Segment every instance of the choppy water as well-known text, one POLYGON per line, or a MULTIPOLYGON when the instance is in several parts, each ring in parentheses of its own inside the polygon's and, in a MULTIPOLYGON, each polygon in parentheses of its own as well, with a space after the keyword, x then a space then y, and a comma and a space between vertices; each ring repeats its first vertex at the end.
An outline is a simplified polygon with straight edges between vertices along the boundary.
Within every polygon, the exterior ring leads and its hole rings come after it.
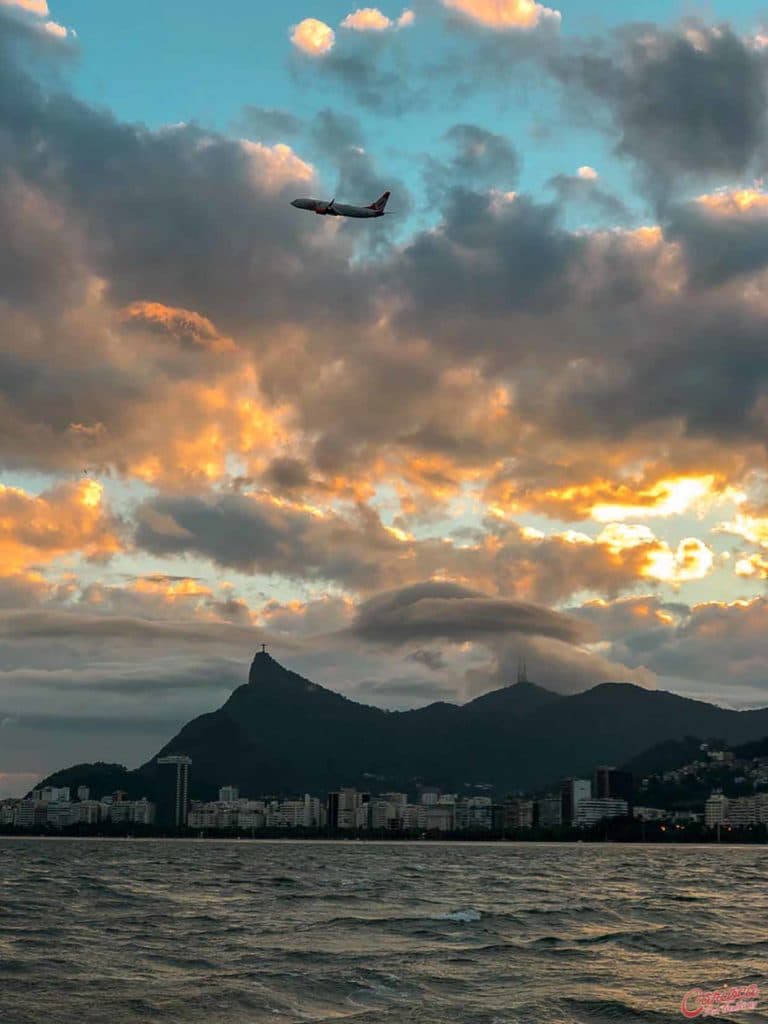
POLYGON ((626 847, 611 845, 553 845, 330 842, 0 840, 0 1020, 5 1024, 117 1024, 136 1021, 163 1024, 250 1024, 346 1020, 366 1024, 541 1024, 684 1021, 678 1007, 684 991, 755 982, 762 989, 759 1012, 730 1016, 735 1021, 768 1020, 768 848, 626 847))

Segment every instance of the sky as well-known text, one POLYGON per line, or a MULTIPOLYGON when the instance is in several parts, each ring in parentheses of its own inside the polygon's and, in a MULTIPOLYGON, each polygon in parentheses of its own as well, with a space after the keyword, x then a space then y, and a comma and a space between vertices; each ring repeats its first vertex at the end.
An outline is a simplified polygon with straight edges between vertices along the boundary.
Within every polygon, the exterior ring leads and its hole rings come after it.
POLYGON ((532 680, 563 694, 617 679, 736 707, 768 706, 768 190, 768 18, 752 0, 696 3, 499 0, 424 0, 372 8, 335 0, 264 5, 91 4, 80 0, 0 0, 0 796, 21 793, 54 769, 94 759, 140 765, 192 716, 216 708, 241 681, 262 641, 282 664, 354 699, 390 709, 463 701, 515 680, 521 656, 532 680), (368 204, 388 188, 392 215, 366 222, 320 217, 289 205, 297 195, 368 204))

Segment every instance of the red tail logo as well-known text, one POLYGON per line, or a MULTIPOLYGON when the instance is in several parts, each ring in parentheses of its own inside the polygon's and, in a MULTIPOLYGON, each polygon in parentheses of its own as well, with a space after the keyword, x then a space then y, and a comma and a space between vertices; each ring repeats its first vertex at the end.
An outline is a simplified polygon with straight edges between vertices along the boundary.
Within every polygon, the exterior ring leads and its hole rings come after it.
POLYGON ((385 191, 374 203, 370 204, 369 208, 378 212, 382 212, 386 205, 390 195, 390 191, 385 191))

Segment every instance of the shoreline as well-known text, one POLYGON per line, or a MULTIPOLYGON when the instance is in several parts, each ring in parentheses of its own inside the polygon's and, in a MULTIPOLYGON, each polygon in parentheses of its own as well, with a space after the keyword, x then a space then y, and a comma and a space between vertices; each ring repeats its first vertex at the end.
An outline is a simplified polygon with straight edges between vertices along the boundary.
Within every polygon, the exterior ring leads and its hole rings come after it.
POLYGON ((405 846, 417 845, 421 848, 438 846, 531 847, 535 846, 553 848, 565 846, 578 847, 620 847, 624 849, 665 847, 707 849, 730 848, 750 848, 768 845, 765 840, 720 842, 714 841, 631 841, 592 839, 576 840, 529 840, 509 839, 505 840, 409 839, 374 838, 359 840, 355 838, 323 837, 261 837, 253 840, 249 837, 231 836, 169 836, 97 835, 89 836, 0 834, 0 841, 27 842, 39 841, 50 842, 183 843, 203 844, 212 842, 232 844, 244 842, 257 842, 277 844, 356 845, 405 846))

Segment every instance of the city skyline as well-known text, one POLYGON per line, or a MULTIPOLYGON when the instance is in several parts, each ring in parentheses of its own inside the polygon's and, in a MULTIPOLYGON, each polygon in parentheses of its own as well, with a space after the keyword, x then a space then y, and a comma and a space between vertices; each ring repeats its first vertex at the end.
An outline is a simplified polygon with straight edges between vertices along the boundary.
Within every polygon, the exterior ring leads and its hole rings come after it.
POLYGON ((768 284, 768 26, 756 0, 714 0, 706 8, 660 2, 430 0, 362 7, 344 0, 292 1, 265 11, 237 0, 218 18, 199 4, 184 13, 139 2, 130 13, 77 0, 0 0, 1 143, 3 158, 0 390, 0 795, 24 792, 50 769, 88 756, 140 764, 178 725, 220 702, 239 682, 241 664, 260 643, 350 699, 390 710, 469 700, 513 680, 522 657, 531 680, 564 695, 616 680, 743 709, 768 706, 768 462, 766 455, 768 284), (387 190, 392 216, 359 223, 301 213, 289 201, 304 194, 367 204, 387 190))

